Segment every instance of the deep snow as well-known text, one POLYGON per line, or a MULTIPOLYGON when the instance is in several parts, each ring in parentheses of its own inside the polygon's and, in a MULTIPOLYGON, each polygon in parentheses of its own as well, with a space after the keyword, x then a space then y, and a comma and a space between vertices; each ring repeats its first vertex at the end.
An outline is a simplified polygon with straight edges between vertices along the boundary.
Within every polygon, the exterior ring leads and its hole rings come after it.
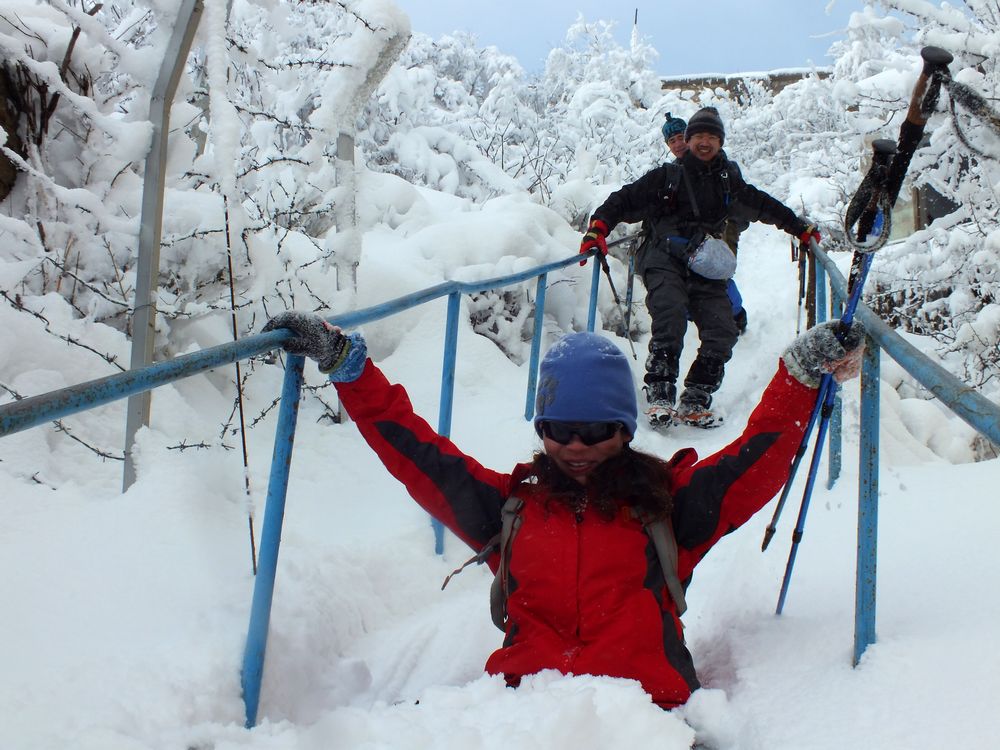
MULTIPOLYGON (((800 490, 795 489, 767 554, 758 547, 774 504, 717 546, 697 570, 689 592, 687 636, 705 686, 682 711, 664 713, 631 681, 543 673, 511 691, 481 668, 500 638, 488 619, 488 572, 470 568, 441 592, 442 578, 469 555, 452 537, 443 558, 434 556, 428 519, 379 465, 351 425, 320 422, 317 402, 304 401, 295 447, 258 728, 244 730, 239 675, 252 587, 240 451, 171 449, 187 435, 211 432, 232 406, 221 373, 163 387, 154 393, 153 427, 140 433, 139 482, 120 495, 120 462, 102 463, 46 425, 0 441, 3 523, 0 527, 0 596, 6 614, 0 622, 0 746, 22 750, 61 748, 141 750, 148 748, 530 748, 587 750, 617 746, 688 748, 695 734, 721 748, 811 750, 848 747, 911 750, 991 746, 999 732, 1000 657, 994 643, 1000 603, 994 592, 1000 565, 993 543, 1000 528, 1000 513, 988 488, 1000 484, 1000 463, 963 463, 969 430, 929 403, 883 388, 877 642, 852 669, 856 504, 857 382, 845 388, 845 473, 830 492, 818 483, 783 616, 773 613, 800 490)), ((665 436, 640 429, 638 446, 665 456, 689 444, 705 455, 736 435, 795 329, 797 283, 784 234, 756 225, 743 238, 737 277, 751 318, 718 397, 728 425, 711 432, 682 428, 665 436)), ((465 324, 460 332, 453 440, 488 466, 504 469, 527 457, 538 442, 523 416, 526 370, 465 324)), ((405 323, 375 323, 363 329, 388 376, 406 384, 419 412, 436 422, 445 308, 443 299, 408 314, 405 323)), ((429 194, 410 244, 431 233, 440 253, 426 256, 429 267, 469 257, 469 233, 489 238, 500 209, 542 237, 550 231, 538 206, 508 202, 459 214, 429 194)), ((22 346, 26 394, 77 381, 68 357, 41 337, 38 350, 22 346)), ((266 426, 250 431, 251 483, 256 504, 262 503, 273 436, 273 411, 266 426)), ((117 442, 124 419, 122 405, 65 419, 117 442)), ((389 232, 366 236, 361 267, 381 268, 400 238, 389 232)), ((270 374, 252 380, 251 414, 279 393, 280 367, 256 363, 270 374)), ((382 276, 383 286, 358 295, 366 305, 424 284, 420 271, 405 280, 382 276)), ((20 315, 7 343, 29 341, 37 321, 20 315)), ((892 385, 903 376, 887 362, 882 375, 892 385)), ((581 288, 588 286, 589 268, 572 272, 581 288)), ((309 381, 322 382, 313 365, 306 364, 309 381)), ((524 246, 511 265, 529 263, 524 246)), ((686 362, 697 345, 689 332, 686 362)), ((634 370, 641 374, 644 340, 634 370)), ((258 534, 263 508, 254 508, 258 534)))

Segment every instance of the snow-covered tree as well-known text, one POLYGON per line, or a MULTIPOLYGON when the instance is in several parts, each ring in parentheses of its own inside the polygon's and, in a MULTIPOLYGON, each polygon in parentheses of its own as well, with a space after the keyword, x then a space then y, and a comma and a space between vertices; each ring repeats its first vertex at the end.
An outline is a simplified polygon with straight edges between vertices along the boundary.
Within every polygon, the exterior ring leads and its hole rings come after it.
MULTIPOLYGON (((880 4, 909 20, 914 46, 933 45, 947 49, 955 58, 949 67, 954 81, 979 95, 991 109, 970 117, 969 108, 977 105, 965 97, 963 89, 953 86, 942 92, 939 113, 932 116, 927 126, 928 144, 916 153, 910 170, 912 184, 930 186, 958 208, 902 243, 882 250, 876 269, 873 303, 885 319, 900 327, 936 338, 957 374, 972 385, 985 387, 985 393, 1000 393, 1000 308, 998 304, 1000 255, 1000 124, 996 119, 1000 74, 996 56, 1000 45, 1000 17, 995 4, 969 0, 963 7, 908 0, 887 0, 880 4)), ((902 113, 909 91, 898 91, 888 98, 893 112, 902 113)), ((920 59, 910 52, 905 70, 911 71, 905 82, 910 87, 920 68, 920 59)), ((903 31, 903 24, 892 21, 893 30, 903 31)))
MULTIPOLYGON (((726 148, 749 180, 822 224, 834 240, 872 137, 895 137, 920 66, 919 47, 935 43, 955 53, 954 79, 995 103, 999 33, 995 8, 982 1, 936 6, 921 0, 888 0, 853 17, 847 38, 830 49, 837 61, 831 78, 809 75, 775 95, 753 81, 738 98, 721 89, 665 91, 655 71, 658 53, 634 28, 628 47, 616 43, 609 23, 578 18, 539 75, 528 75, 515 60, 462 34, 433 39, 410 32, 406 17, 387 0, 316 2, 296 0, 206 0, 206 11, 172 110, 158 302, 157 359, 219 342, 259 329, 262 316, 288 308, 338 311, 357 305, 352 279, 369 233, 390 233, 399 245, 399 257, 359 269, 359 296, 384 288, 410 291, 443 278, 499 275, 523 252, 541 261, 572 252, 581 224, 607 193, 669 158, 659 133, 665 112, 689 118, 700 105, 717 106, 727 126, 726 148), (499 237, 475 238, 467 258, 438 258, 433 239, 416 235, 407 218, 447 204, 449 212, 495 211, 502 226, 505 200, 537 205, 538 224, 519 237, 520 226, 505 226, 499 237), (358 166, 346 183, 336 144, 341 133, 354 133, 358 166), (359 196, 356 234, 345 211, 350 192, 359 196), (385 67, 408 39, 395 64, 385 67)), ((79 344, 89 377, 124 368, 133 303, 142 178, 150 137, 149 98, 175 18, 159 0, 63 1, 46 4, 18 0, 0 8, 0 126, 1 290, 8 313, 34 316, 55 341, 79 344)), ((917 152, 905 190, 928 184, 961 208, 900 245, 879 252, 871 302, 892 322, 941 339, 957 372, 975 383, 991 383, 998 365, 996 295, 999 138, 973 118, 940 112, 928 124, 929 143, 917 152)), ((519 360, 532 325, 530 290, 478 295, 466 308, 475 328, 519 360)), ((552 326, 574 326, 575 282, 570 274, 554 283, 552 326)), ((605 325, 620 319, 611 298, 600 297, 605 325)), ((0 366, 0 384, 15 395, 13 365, 0 366)), ((623 279, 622 265, 612 261, 612 274, 623 279)))

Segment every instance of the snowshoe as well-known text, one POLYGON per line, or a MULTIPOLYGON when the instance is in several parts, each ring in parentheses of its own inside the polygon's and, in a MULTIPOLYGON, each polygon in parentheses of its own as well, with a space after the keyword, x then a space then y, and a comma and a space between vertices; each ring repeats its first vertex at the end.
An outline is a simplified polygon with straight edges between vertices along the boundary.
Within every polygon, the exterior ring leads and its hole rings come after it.
POLYGON ((674 412, 674 423, 681 425, 685 425, 705 429, 709 429, 721 426, 724 421, 723 417, 713 412, 707 407, 702 407, 690 404, 683 404, 674 412))
POLYGON ((645 412, 648 420, 651 427, 658 430, 664 430, 675 424, 677 413, 673 406, 666 402, 656 402, 649 405, 645 412))
POLYGON ((676 398, 676 387, 672 382, 664 381, 655 381, 644 386, 648 406, 645 412, 651 426, 655 429, 665 429, 673 425, 676 412, 674 405, 676 398))

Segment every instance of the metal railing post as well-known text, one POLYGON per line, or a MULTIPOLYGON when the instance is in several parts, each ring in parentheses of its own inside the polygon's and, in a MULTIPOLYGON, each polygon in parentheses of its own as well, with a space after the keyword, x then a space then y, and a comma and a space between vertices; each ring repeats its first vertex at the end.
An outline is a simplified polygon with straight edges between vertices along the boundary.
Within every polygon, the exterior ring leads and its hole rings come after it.
POLYGON ((461 295, 458 291, 449 294, 447 312, 446 329, 444 343, 438 426, 438 433, 445 437, 450 437, 455 379, 455 370, 457 354, 458 321, 461 295))
POLYGON ((822 263, 817 263, 815 277, 815 293, 816 323, 819 324, 827 321, 827 282, 825 268, 822 263))
MULTIPOLYGON (((828 468, 827 489, 832 489, 841 472, 842 464, 842 436, 843 414, 843 400, 841 394, 841 389, 837 388, 831 415, 828 442, 828 468)), ((831 318, 840 319, 845 305, 836 290, 831 284, 830 290, 831 294, 831 318)))
MULTIPOLYGON (((438 433, 444 437, 450 437, 452 417, 457 351, 458 326, 461 296, 460 292, 449 293, 445 334, 439 410, 438 433)), ((431 523, 434 534, 435 554, 444 554, 444 528, 442 523, 432 517, 431 523)))
POLYGON ((875 642, 876 582, 878 496, 880 351, 877 343, 869 336, 863 362, 861 380, 861 415, 859 461, 859 491, 855 629, 853 664, 857 666, 867 646, 875 642))
POLYGON ((296 355, 287 355, 286 365, 275 437, 258 561, 258 570, 254 582, 252 604, 241 674, 241 682, 245 707, 246 727, 251 728, 256 725, 269 623, 290 467, 302 385, 304 357, 296 355))
POLYGON ((538 369, 540 357, 541 342, 544 331, 544 312, 547 278, 547 274, 541 274, 537 280, 536 287, 534 328, 528 370, 528 381, 525 408, 525 419, 530 421, 533 417, 537 384, 538 369))
POLYGON ((592 282, 588 313, 587 331, 592 333, 595 329, 597 301, 600 282, 601 265, 599 260, 595 257, 592 266, 592 282))

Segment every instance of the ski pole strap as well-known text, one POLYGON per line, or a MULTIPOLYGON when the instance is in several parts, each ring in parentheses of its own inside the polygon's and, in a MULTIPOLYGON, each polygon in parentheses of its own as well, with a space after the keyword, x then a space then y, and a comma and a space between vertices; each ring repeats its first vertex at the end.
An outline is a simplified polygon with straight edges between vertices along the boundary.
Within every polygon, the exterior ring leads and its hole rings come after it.
POLYGON ((668 519, 661 519, 651 520, 647 515, 636 512, 656 550, 664 577, 665 584, 676 607, 678 616, 683 615, 687 608, 685 593, 677 572, 678 550, 675 535, 668 519))
POLYGON ((509 593, 509 569, 510 561, 509 557, 513 539, 521 523, 520 511, 523 506, 523 500, 512 494, 506 501, 501 510, 501 531, 499 537, 500 564, 491 586, 490 597, 491 618, 496 627, 504 633, 507 617, 507 601, 509 593))
POLYGON ((897 151, 896 143, 887 139, 876 139, 872 144, 872 164, 849 203, 844 219, 844 230, 848 241, 860 252, 873 252, 883 246, 888 239, 891 229, 891 204, 887 191, 887 181, 891 163, 897 151))

